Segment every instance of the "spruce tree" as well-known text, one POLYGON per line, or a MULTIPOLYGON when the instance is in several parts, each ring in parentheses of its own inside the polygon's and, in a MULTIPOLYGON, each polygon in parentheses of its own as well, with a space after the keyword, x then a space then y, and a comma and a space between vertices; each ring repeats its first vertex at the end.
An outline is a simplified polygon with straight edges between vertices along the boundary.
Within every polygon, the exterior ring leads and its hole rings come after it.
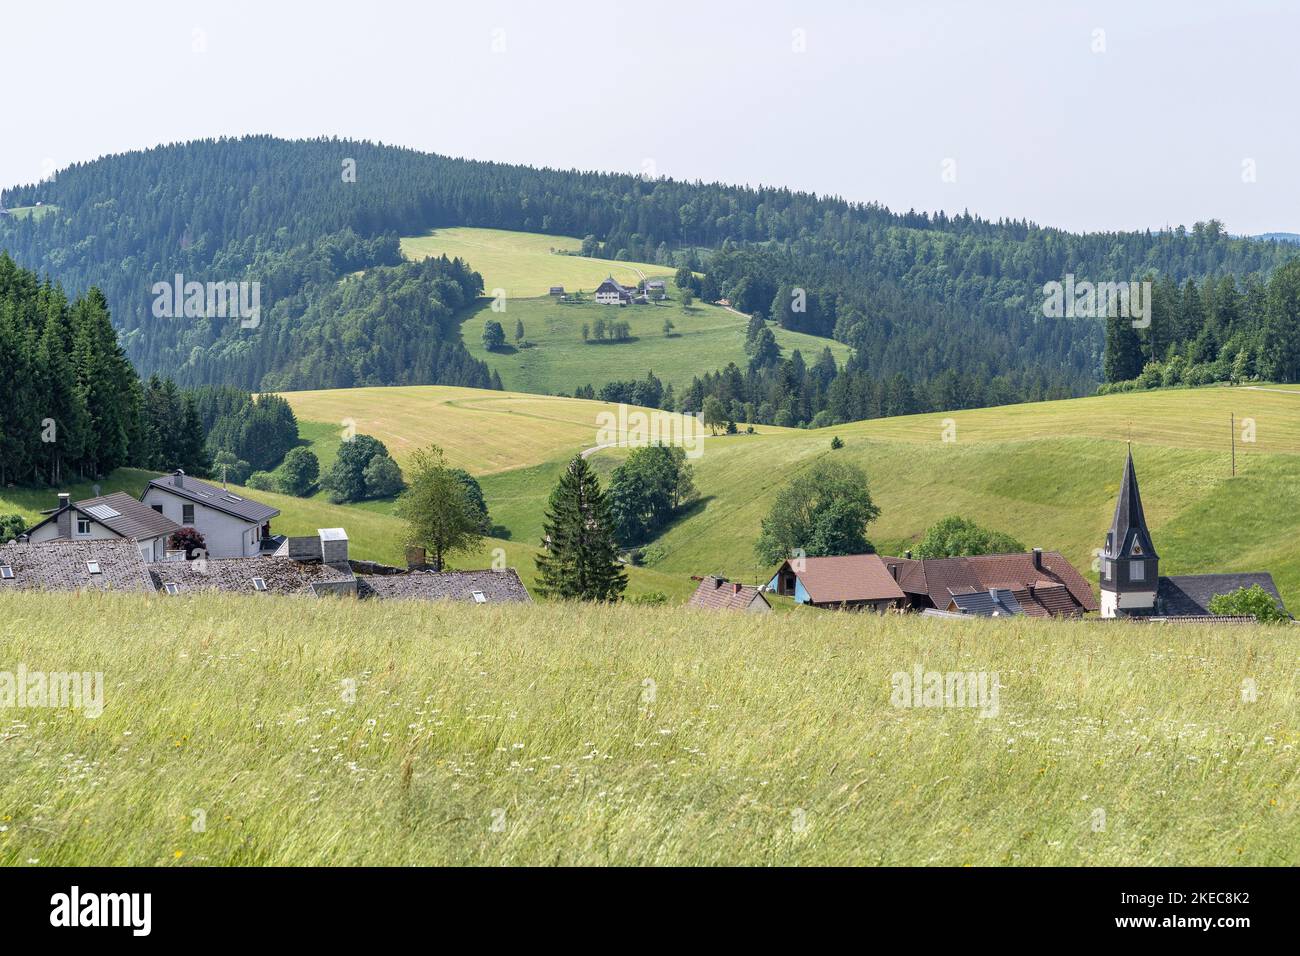
POLYGON ((544 520, 542 551, 537 557, 538 580, 537 591, 544 597, 612 602, 619 599, 627 583, 626 574, 617 561, 617 548, 609 504, 594 473, 582 457, 578 455, 571 460, 550 497, 544 520))

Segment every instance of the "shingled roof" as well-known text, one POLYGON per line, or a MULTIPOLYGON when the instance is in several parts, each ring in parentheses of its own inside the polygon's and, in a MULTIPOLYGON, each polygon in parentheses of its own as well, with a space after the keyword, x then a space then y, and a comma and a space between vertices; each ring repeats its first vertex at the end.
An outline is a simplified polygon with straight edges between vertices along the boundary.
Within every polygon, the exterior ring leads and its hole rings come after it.
POLYGON ((251 522, 262 523, 280 514, 279 510, 245 497, 186 475, 181 470, 170 475, 152 479, 146 488, 146 493, 151 487, 251 522))
POLYGON ((715 610, 761 611, 770 609, 770 605, 760 588, 729 582, 726 578, 715 575, 708 575, 701 579, 695 591, 687 602, 687 606, 715 610))
POLYGON ((885 564, 896 568, 899 584, 910 596, 926 598, 933 607, 944 609, 948 607, 954 594, 993 588, 1009 589, 1026 614, 1039 617, 1076 615, 1099 608, 1088 581, 1057 551, 1042 551, 1036 567, 1034 552, 927 559, 884 557, 885 564))
POLYGON ((150 592, 154 590, 147 568, 135 543, 125 538, 78 540, 61 539, 32 544, 0 544, 0 594, 8 589, 65 591, 89 589, 135 592, 150 592), (3 571, 6 567, 13 573, 11 578, 3 571))
POLYGON ((514 568, 498 570, 451 571, 442 572, 420 571, 386 575, 366 575, 358 577, 358 594, 362 597, 376 597, 382 599, 441 600, 454 600, 483 603, 531 602, 531 598, 514 568), (482 595, 481 602, 475 595, 482 595))
POLYGON ((157 562, 148 565, 148 570, 157 590, 164 591, 167 584, 175 584, 178 593, 213 591, 231 593, 316 594, 316 586, 327 583, 351 586, 354 578, 350 569, 316 563, 305 563, 287 558, 260 556, 256 557, 157 562), (265 589, 257 589, 254 584, 255 577, 265 584, 265 589))
POLYGON ((1270 595, 1284 614, 1289 614, 1270 574, 1266 572, 1212 574, 1160 577, 1158 585, 1155 614, 1166 617, 1204 617, 1210 615, 1209 605, 1214 596, 1230 594, 1240 589, 1258 585, 1270 595))

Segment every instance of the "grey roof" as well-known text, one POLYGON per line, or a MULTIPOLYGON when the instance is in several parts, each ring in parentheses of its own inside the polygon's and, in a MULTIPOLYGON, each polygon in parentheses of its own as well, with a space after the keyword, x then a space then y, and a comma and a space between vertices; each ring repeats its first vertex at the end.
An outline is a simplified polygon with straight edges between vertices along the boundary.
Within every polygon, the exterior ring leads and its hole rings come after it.
POLYGON ((598 293, 604 291, 615 291, 623 295, 630 295, 631 293, 629 289, 610 276, 600 284, 595 291, 598 293))
POLYGON ((472 593, 477 591, 485 597, 484 603, 531 602, 531 598, 515 570, 510 568, 502 570, 454 571, 444 572, 420 571, 389 575, 366 575, 358 578, 358 594, 363 597, 375 597, 383 599, 456 600, 478 603, 472 593))
POLYGON ((62 539, 38 543, 18 544, 0 544, 0 567, 9 566, 13 572, 13 579, 0 577, 0 594, 7 589, 68 591, 86 589, 111 590, 133 592, 150 592, 154 590, 147 568, 135 543, 125 538, 77 540, 62 539), (92 574, 87 566, 90 561, 96 561, 101 573, 92 574))
POLYGON ((1156 607, 1153 614, 1170 617, 1193 616, 1203 617, 1211 614, 1209 604, 1213 597, 1258 585, 1271 595, 1284 613, 1288 613, 1270 574, 1265 572, 1214 574, 1159 577, 1156 607))
POLYGON ((123 491, 75 502, 76 510, 89 514, 99 523, 123 537, 142 539, 148 539, 170 534, 181 528, 178 524, 123 491), (116 513, 115 517, 109 513, 104 508, 116 513))
POLYGON ((279 510, 179 472, 150 480, 148 488, 156 488, 193 502, 230 514, 250 522, 260 523, 280 514, 279 510), (183 484, 178 487, 174 482, 178 474, 183 484))
POLYGON ((1145 557, 1158 558, 1148 529, 1144 514, 1130 448, 1128 453, 1109 538, 1110 545, 1109 556, 1114 557, 1127 557, 1139 553, 1145 557))
POLYGON ((964 589, 952 592, 952 602, 963 613, 985 616, 1010 616, 1024 614, 1023 609, 1010 589, 992 588, 985 590, 964 589))
POLYGON ((255 557, 182 561, 154 562, 147 567, 157 590, 162 591, 167 583, 177 584, 180 593, 211 591, 238 593, 313 594, 314 586, 325 583, 350 583, 355 579, 350 569, 337 566, 300 562, 284 557, 261 556, 255 557), (253 578, 261 578, 266 585, 265 592, 258 591, 253 585, 253 578))

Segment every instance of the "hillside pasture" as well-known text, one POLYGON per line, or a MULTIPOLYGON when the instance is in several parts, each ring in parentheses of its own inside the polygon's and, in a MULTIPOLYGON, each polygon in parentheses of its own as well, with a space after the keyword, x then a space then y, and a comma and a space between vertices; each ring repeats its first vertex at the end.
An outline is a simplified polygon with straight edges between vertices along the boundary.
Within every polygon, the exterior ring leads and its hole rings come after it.
MULTIPOLYGON (((699 302, 685 308, 674 298, 655 305, 607 306, 590 300, 580 303, 562 303, 549 298, 510 300, 504 312, 494 312, 487 301, 467 315, 461 327, 463 341, 471 354, 498 372, 506 389, 547 394, 572 394, 576 387, 589 384, 598 389, 609 381, 643 380, 650 370, 665 384, 681 390, 695 377, 724 368, 730 362, 745 370, 749 359, 744 349, 747 318, 724 308, 699 302), (597 320, 628 323, 632 337, 626 341, 583 341, 582 326, 593 327, 597 320), (483 325, 491 319, 500 322, 506 334, 507 348, 493 352, 482 347, 483 325), (527 346, 517 349, 513 339, 516 321, 523 322, 527 346), (665 319, 671 320, 675 328, 668 337, 662 332, 665 319)), ((849 347, 830 339, 785 330, 769 323, 785 356, 798 349, 809 365, 828 347, 841 367, 853 352, 849 347)))
POLYGON ((552 286, 562 286, 571 293, 580 289, 590 293, 610 275, 625 285, 634 286, 640 278, 667 278, 676 271, 670 266, 565 255, 559 251, 576 252, 581 250, 581 238, 469 227, 435 229, 421 236, 402 238, 401 243, 402 254, 413 260, 442 255, 463 260, 483 276, 486 294, 493 295, 493 289, 504 289, 508 300, 546 295, 552 286))

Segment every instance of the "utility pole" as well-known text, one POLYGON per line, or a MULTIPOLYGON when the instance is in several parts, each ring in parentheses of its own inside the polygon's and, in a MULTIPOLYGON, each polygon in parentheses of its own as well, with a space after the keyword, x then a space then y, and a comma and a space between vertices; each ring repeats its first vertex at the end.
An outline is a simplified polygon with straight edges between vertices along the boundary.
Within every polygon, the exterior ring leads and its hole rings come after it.
POLYGON ((1235 413, 1230 413, 1230 438, 1232 453, 1231 452, 1232 470, 1232 476, 1235 477, 1235 413))

